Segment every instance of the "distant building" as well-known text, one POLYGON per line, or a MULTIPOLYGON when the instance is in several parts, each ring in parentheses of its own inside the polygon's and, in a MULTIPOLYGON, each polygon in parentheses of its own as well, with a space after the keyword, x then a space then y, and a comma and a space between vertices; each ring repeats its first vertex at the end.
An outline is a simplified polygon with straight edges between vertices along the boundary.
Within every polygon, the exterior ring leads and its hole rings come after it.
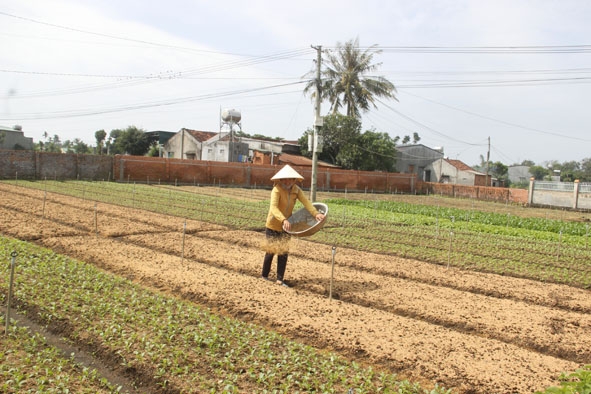
POLYGON ((17 150, 34 150, 33 138, 25 137, 21 126, 16 125, 12 128, 8 127, 0 126, 0 149, 17 150))
POLYGON ((193 130, 184 128, 168 139, 162 148, 163 153, 163 157, 184 159, 229 162, 244 162, 249 160, 249 153, 248 144, 242 142, 235 138, 232 142, 229 132, 213 132, 193 130))
POLYGON ((529 182, 529 181, 532 176, 530 172, 530 167, 522 165, 517 165, 513 166, 508 166, 508 179, 512 184, 519 183, 525 183, 529 182))
POLYGON ((297 141, 282 141, 274 139, 264 139, 247 137, 231 136, 229 132, 214 132, 193 130, 184 128, 169 137, 162 146, 162 156, 169 158, 178 158, 194 160, 237 162, 251 162, 255 164, 281 164, 279 157, 300 157, 311 164, 311 160, 299 155, 300 151, 297 141))
POLYGON ((429 168, 430 164, 439 159, 442 159, 444 155, 443 148, 430 148, 422 144, 414 144, 412 145, 404 145, 396 146, 396 171, 400 173, 414 173, 422 180, 428 182, 436 182, 429 168))
MULTIPOLYGON (((431 163, 425 170, 429 172, 432 176, 432 182, 456 184, 474 186, 487 186, 487 175, 473 169, 466 164, 459 160, 441 158, 431 163)), ((490 186, 490 181, 488 185, 490 186)))

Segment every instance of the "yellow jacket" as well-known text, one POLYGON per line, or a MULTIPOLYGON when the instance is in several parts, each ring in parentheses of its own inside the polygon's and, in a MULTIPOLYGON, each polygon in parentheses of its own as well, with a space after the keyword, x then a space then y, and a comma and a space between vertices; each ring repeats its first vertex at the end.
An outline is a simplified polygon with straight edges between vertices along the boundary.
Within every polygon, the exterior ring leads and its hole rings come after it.
POLYGON ((271 194, 270 207, 266 222, 266 227, 275 231, 282 232, 283 230, 282 225, 284 220, 289 218, 292 214, 296 200, 299 200, 304 206, 314 217, 319 213, 310 201, 306 197, 301 189, 295 184, 289 191, 285 189, 277 183, 273 188, 271 194))

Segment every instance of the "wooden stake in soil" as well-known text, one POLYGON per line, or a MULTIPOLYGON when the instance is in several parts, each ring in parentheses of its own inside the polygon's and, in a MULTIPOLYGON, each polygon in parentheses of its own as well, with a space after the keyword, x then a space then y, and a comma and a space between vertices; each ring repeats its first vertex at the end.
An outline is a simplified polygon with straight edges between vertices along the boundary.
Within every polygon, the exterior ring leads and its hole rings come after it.
POLYGON ((42 219, 44 219, 45 207, 46 203, 47 191, 45 191, 44 194, 43 206, 42 211, 42 219))
POLYGON ((97 210, 97 203, 95 202, 94 218, 95 232, 95 236, 99 237, 98 236, 98 227, 97 210))
POLYGON ((331 274, 329 290, 329 300, 332 300, 332 293, 334 274, 335 255, 336 253, 336 246, 333 246, 332 249, 332 261, 331 274))
POLYGON ((561 246, 562 236, 562 230, 560 230, 559 235, 559 239, 557 255, 557 259, 560 259, 561 246))
POLYGON ((452 244, 453 236, 454 235, 453 231, 450 231, 450 240, 449 244, 448 261, 447 268, 449 268, 451 259, 452 248, 452 244))
POLYGON ((181 265, 183 264, 184 260, 184 249, 185 243, 186 225, 186 219, 185 219, 183 228, 182 243, 181 260, 181 265))
POLYGON ((8 335, 8 329, 10 321, 10 317, 11 299, 13 291, 14 273, 16 261, 17 254, 16 250, 11 253, 11 269, 10 276, 9 289, 7 301, 7 306, 5 331, 5 335, 8 335))

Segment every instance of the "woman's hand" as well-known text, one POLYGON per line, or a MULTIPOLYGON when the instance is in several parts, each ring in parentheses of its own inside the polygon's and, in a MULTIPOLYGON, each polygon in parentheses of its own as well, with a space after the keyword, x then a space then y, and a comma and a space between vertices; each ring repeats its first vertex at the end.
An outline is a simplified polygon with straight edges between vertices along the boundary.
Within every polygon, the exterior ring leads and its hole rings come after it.
POLYGON ((315 217, 317 221, 321 222, 322 221, 325 219, 325 215, 321 213, 318 213, 315 217))
POLYGON ((286 219, 284 219, 282 223, 282 227, 284 231, 289 232, 291 229, 291 223, 286 219))

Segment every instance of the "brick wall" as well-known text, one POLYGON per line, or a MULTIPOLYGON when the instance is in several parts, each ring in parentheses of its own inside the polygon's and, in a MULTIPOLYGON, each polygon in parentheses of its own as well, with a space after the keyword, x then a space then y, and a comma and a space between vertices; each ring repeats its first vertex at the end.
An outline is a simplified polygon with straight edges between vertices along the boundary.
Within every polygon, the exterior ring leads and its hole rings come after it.
MULTIPOLYGON (((7 179, 65 179, 112 180, 123 182, 160 183, 202 185, 218 185, 244 187, 271 187, 273 182, 269 179, 283 166, 279 165, 188 160, 123 155, 107 156, 50 153, 44 152, 0 150, 0 177, 7 179)), ((354 192, 439 194, 455 197, 461 197, 506 202, 528 203, 528 190, 491 187, 458 185, 422 182, 413 174, 355 171, 323 167, 319 167, 317 175, 317 191, 349 191, 354 192)), ((310 167, 292 166, 304 177, 303 188, 309 188, 312 176, 310 167)))
POLYGON ((61 180, 66 179, 75 179, 106 180, 112 177, 111 173, 113 164, 113 157, 109 156, 86 155, 74 154, 67 154, 18 150, 0 150, 0 177, 6 179, 57 179, 61 180))
MULTIPOLYGON (((118 181, 151 182, 157 182, 179 184, 216 184, 245 187, 271 187, 273 183, 270 179, 283 165, 237 163, 159 158, 117 155, 114 159, 113 167, 114 179, 118 181)), ((412 193, 417 182, 416 175, 406 174, 343 170, 333 168, 319 167, 317 175, 317 190, 358 191, 365 191, 395 193, 412 193)), ((304 177, 303 187, 309 188, 312 176, 310 167, 302 167, 293 165, 294 169, 304 177)))

